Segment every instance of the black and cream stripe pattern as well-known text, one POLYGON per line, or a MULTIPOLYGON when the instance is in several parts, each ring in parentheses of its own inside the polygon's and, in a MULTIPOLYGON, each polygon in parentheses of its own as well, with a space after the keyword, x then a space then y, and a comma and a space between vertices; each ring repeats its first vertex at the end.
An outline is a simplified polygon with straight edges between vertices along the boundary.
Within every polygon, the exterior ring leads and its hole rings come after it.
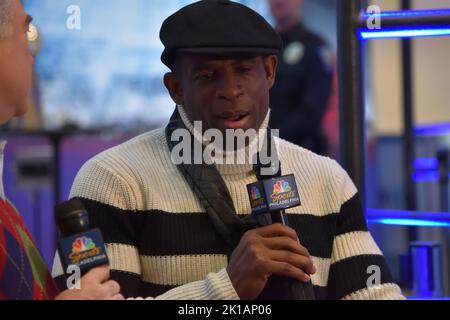
MULTIPOLYGON (((90 214, 91 226, 101 228, 106 243, 112 270, 112 278, 120 282, 124 296, 164 299, 239 299, 226 272, 227 260, 227 245, 215 231, 207 215, 186 181, 172 162, 163 128, 143 135, 99 155, 84 165, 74 183, 70 196, 80 198, 90 214)), ((312 254, 317 272, 312 278, 317 299, 403 299, 400 289, 392 280, 387 266, 381 252, 368 231, 356 188, 346 173, 335 161, 322 157, 277 138, 278 153, 283 167, 283 174, 295 174, 302 201, 302 206, 288 210, 290 224, 297 232, 302 243, 312 254), (368 267, 374 265, 379 266, 381 271, 381 285, 367 288, 368 267)), ((251 211, 245 185, 257 181, 252 165, 217 165, 232 197, 238 215, 248 215, 251 211)), ((53 272, 54 277, 62 283, 62 270, 56 256, 53 272)))

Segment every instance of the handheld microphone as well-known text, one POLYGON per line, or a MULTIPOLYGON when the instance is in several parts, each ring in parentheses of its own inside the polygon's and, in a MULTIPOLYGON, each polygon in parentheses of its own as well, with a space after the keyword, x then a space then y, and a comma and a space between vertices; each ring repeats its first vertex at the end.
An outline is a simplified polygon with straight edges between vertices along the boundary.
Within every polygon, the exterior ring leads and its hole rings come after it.
MULTIPOLYGON (((278 175, 247 185, 247 187, 252 209, 252 214, 261 227, 276 223, 281 223, 288 226, 288 218, 284 210, 301 205, 300 197, 294 175, 283 176, 279 173, 278 175)), ((258 299, 261 300, 315 300, 313 287, 311 281, 304 283, 294 279, 284 276, 272 275, 269 279, 266 286, 258 299)))
POLYGON ((62 237, 58 243, 58 252, 60 257, 64 272, 67 276, 68 267, 73 266, 79 267, 82 276, 91 269, 95 267, 109 264, 102 235, 99 229, 89 229, 89 217, 81 201, 73 199, 56 206, 54 211, 56 223, 62 233, 62 237))

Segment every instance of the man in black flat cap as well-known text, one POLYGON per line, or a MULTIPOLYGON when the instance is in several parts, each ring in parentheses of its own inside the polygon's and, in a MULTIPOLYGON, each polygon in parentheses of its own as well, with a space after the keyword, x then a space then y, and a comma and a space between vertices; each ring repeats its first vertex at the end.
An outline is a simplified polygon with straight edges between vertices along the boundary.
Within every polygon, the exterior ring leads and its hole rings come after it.
POLYGON ((260 15, 243 5, 225 0, 203 0, 183 8, 168 18, 162 26, 160 35, 165 48, 161 60, 172 70, 164 76, 164 82, 177 107, 167 127, 147 133, 97 156, 83 166, 72 187, 71 196, 81 200, 89 213, 91 224, 102 229, 111 262, 111 277, 119 282, 125 297, 144 297, 150 299, 259 299, 271 275, 287 277, 298 283, 312 283, 316 299, 402 299, 400 288, 393 283, 381 252, 368 232, 357 191, 347 174, 337 163, 273 136, 267 134, 269 119, 269 90, 274 85, 278 54, 282 41, 272 28, 260 15), (274 141, 277 152, 273 157, 284 175, 293 174, 297 179, 302 205, 287 211, 291 227, 279 224, 255 228, 246 186, 263 177, 262 163, 252 161, 260 158, 262 151, 260 141, 274 141), (228 146, 229 139, 220 145, 220 133, 256 131, 241 147, 228 146), (366 272, 375 266, 377 277, 366 272), (222 147, 208 153, 212 145, 222 147))

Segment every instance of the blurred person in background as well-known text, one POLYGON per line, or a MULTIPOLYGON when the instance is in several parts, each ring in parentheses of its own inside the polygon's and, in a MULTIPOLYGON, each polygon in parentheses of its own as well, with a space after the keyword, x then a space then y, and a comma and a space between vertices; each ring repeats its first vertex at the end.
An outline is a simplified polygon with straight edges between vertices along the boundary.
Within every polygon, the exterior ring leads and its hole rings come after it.
MULTIPOLYGON (((35 300, 56 299, 60 300, 109 299, 118 300, 123 298, 118 283, 109 279, 109 267, 101 267, 93 269, 80 280, 80 289, 68 290, 58 293, 52 278, 22 218, 13 205, 6 199, 2 182, 3 152, 6 142, 0 140, 0 286, 0 300, 35 300)), ((25 114, 28 108, 29 97, 34 59, 29 50, 27 35, 32 18, 25 11, 19 0, 0 0, 0 126, 14 118, 25 114)))
POLYGON ((309 30, 302 24, 300 11, 303 0, 268 0, 269 6, 275 21, 276 29, 283 41, 284 47, 278 56, 279 60, 277 72, 277 80, 271 92, 271 102, 272 114, 270 124, 271 128, 280 130, 280 137, 284 139, 322 155, 327 153, 327 142, 322 127, 322 123, 331 95, 333 72, 333 55, 321 38, 309 30))

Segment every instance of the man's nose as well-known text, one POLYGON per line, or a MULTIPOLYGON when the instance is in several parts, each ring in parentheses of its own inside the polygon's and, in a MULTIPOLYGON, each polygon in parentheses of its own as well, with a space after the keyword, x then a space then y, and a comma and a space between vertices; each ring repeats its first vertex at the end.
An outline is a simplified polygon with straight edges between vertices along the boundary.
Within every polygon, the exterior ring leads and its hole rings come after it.
POLYGON ((219 85, 218 92, 218 96, 221 98, 231 101, 236 99, 240 97, 243 93, 243 88, 240 81, 236 75, 232 72, 227 72, 222 75, 219 85))

